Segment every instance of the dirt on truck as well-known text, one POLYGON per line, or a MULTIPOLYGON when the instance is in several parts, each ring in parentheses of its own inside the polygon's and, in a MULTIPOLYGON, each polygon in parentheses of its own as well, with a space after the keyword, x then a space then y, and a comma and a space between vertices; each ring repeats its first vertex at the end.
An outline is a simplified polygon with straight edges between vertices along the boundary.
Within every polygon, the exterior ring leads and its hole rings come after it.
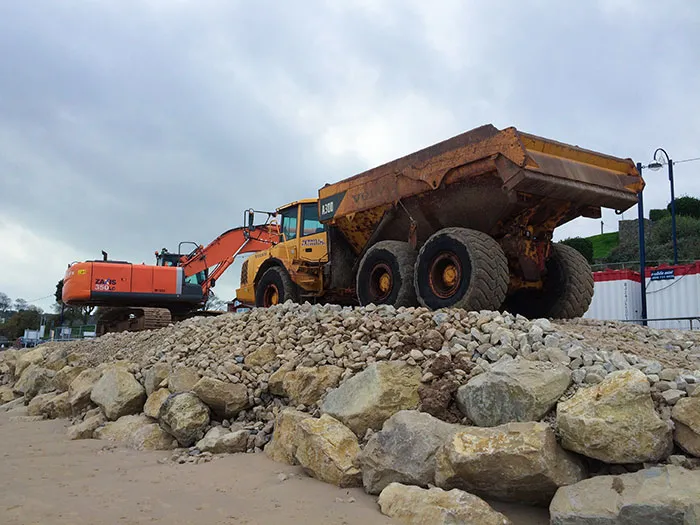
POLYGON ((570 247, 551 242, 555 228, 578 217, 600 218, 602 207, 623 211, 635 205, 644 183, 631 159, 623 159, 524 133, 512 127, 500 130, 488 124, 318 190, 319 198, 295 202, 278 209, 280 242, 248 259, 243 267, 237 299, 249 305, 267 306, 290 299, 347 304, 391 304, 395 306, 460 307, 471 310, 507 310, 530 317, 574 318, 586 313, 594 291, 591 269, 584 257, 570 247))

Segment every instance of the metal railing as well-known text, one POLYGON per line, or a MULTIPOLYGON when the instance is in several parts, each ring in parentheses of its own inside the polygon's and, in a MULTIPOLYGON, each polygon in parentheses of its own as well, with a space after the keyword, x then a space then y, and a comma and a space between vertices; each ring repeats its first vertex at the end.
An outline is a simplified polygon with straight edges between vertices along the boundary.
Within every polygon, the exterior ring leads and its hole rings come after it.
MULTIPOLYGON (((591 267, 593 271, 628 269, 638 271, 640 266, 639 260, 635 261, 630 261, 614 263, 602 263, 592 264, 591 267)), ((664 259, 665 260, 647 261, 645 265, 646 268, 655 267, 663 265, 671 265, 672 261, 664 259)), ((696 263, 695 258, 690 260, 682 260, 678 262, 678 265, 691 264, 696 263)))
POLYGON ((693 322, 696 321, 700 322, 700 315, 696 316, 678 317, 651 318, 641 319, 633 319, 619 320, 619 322, 634 323, 640 323, 647 326, 649 322, 656 322, 679 321, 689 321, 689 329, 693 331, 693 322))

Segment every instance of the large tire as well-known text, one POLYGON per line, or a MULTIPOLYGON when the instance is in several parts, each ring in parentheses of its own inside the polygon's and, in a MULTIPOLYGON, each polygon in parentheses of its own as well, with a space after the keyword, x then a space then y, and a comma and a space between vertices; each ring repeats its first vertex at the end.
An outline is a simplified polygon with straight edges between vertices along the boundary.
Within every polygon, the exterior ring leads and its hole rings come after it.
POLYGON ((356 291, 359 302, 363 306, 371 303, 376 304, 389 304, 396 307, 405 306, 413 306, 417 305, 413 281, 413 275, 416 253, 407 242, 395 241, 388 240, 379 242, 369 248, 360 262, 356 277, 356 291))
POLYGON ((261 307, 268 307, 277 304, 281 304, 290 299, 294 302, 298 302, 298 296, 297 289, 286 270, 280 267, 274 266, 265 271, 255 287, 255 292, 256 306, 261 307))
POLYGON ((496 310, 501 306, 506 295, 510 279, 507 259, 503 250, 497 242, 487 234, 475 230, 454 227, 442 229, 431 236, 420 249, 415 266, 415 288, 418 300, 422 305, 432 309, 450 307, 463 308, 469 310, 496 310))
POLYGON ((549 318, 570 319, 583 316, 590 306, 594 290, 594 282, 590 265, 583 255, 575 249, 569 246, 555 243, 552 247, 552 253, 546 264, 547 273, 545 277, 542 290, 523 291, 517 292, 505 302, 505 309, 513 313, 518 313, 531 319, 540 318, 549 318))

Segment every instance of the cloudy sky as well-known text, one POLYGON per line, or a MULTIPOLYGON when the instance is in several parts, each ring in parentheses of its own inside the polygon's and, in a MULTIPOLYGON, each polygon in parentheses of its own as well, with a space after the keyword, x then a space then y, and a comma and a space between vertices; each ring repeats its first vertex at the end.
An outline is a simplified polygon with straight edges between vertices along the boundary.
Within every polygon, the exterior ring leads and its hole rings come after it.
MULTIPOLYGON (((54 288, 70 261, 99 257, 103 248, 114 258, 151 263, 154 251, 164 246, 175 250, 180 239, 206 243, 229 227, 241 225, 244 208, 271 209, 295 199, 313 196, 324 183, 335 181, 480 125, 506 126, 647 163, 656 147, 663 146, 677 160, 700 155, 700 3, 692 0, 604 0, 584 2, 497 0, 254 0, 0 0, 0 291, 49 309, 54 288)), ((700 162, 676 166, 677 194, 700 195, 700 162)), ((647 174, 646 208, 666 205, 669 181, 663 172, 647 174)), ((580 219, 558 230, 558 238, 599 233, 600 221, 580 219)), ((215 288, 220 297, 232 299, 238 279, 237 266, 215 288)), ((614 212, 604 213, 606 232, 616 229, 614 212)))

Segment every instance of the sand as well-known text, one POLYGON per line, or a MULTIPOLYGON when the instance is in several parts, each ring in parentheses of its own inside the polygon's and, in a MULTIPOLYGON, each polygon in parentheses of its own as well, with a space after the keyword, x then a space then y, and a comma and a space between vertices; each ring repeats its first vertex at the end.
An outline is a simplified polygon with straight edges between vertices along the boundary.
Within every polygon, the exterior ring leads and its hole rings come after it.
MULTIPOLYGON (((270 525, 302 524, 307 525, 373 525, 398 523, 380 514, 375 497, 367 495, 360 489, 342 489, 308 478, 299 468, 272 462, 263 454, 237 454, 214 459, 211 463, 177 465, 163 460, 170 457, 170 452, 145 452, 126 449, 98 440, 69 441, 65 435, 66 420, 24 421, 23 410, 0 414, 0 442, 2 446, 0 465, 0 523, 4 525, 47 524, 95 525, 102 524, 180 524, 217 525, 223 524, 270 525), (280 481, 280 473, 290 477, 280 481)), ((509 516, 515 525, 544 525, 549 522, 546 510, 494 503, 495 507, 509 516)))

